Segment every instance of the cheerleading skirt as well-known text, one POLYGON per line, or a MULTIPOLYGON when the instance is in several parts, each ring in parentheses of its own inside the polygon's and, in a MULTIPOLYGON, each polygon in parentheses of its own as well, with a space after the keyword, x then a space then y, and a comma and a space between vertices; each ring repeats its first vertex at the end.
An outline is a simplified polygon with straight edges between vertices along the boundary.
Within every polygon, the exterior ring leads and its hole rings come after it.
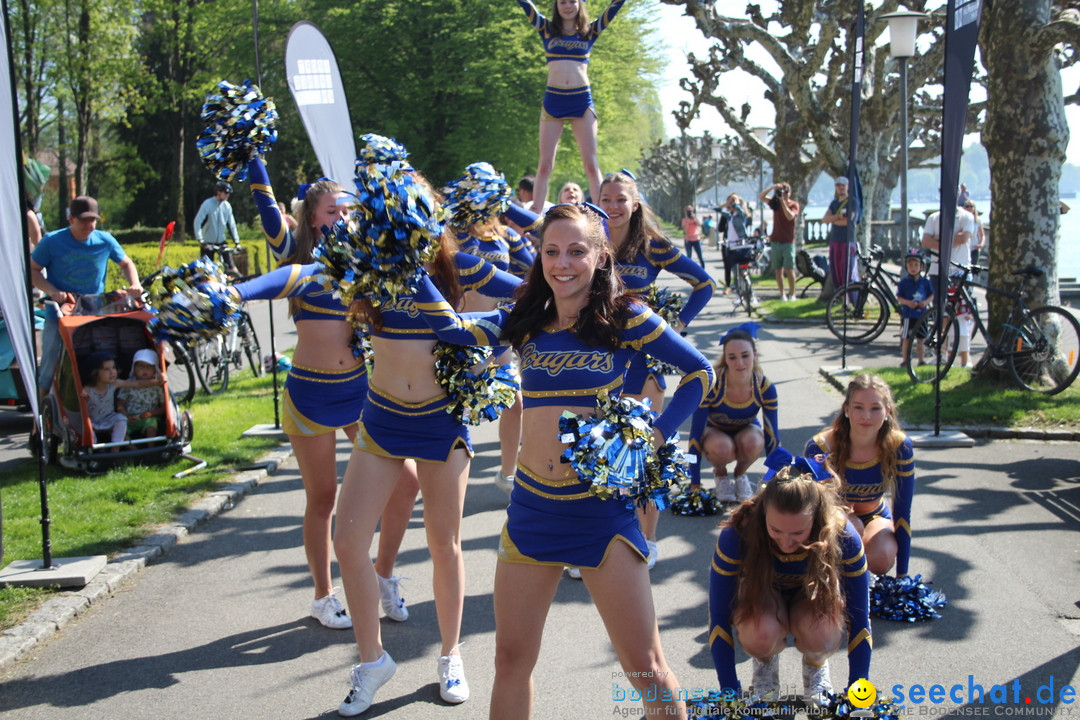
POLYGON ((542 104, 541 119, 557 121, 584 117, 590 110, 595 118, 596 112, 589 85, 572 88, 562 88, 547 86, 545 92, 542 104))
POLYGON ((539 478, 519 463, 498 551, 499 558, 508 562, 523 564, 566 566, 595 569, 601 565, 615 542, 624 542, 636 551, 644 562, 649 552, 634 510, 621 499, 603 500, 589 492, 589 485, 575 476, 556 481, 539 478))
POLYGON ((282 426, 287 435, 302 436, 316 436, 354 425, 360 416, 368 386, 366 367, 363 363, 347 370, 329 370, 312 368, 293 364, 285 380, 282 426))
MULTIPOLYGON (((646 353, 640 352, 633 356, 625 374, 623 393, 630 395, 644 395, 646 381, 651 377, 660 390, 667 390, 667 384, 664 375, 652 372, 648 369, 648 357, 646 353)), ((663 408, 651 408, 657 412, 661 412, 663 408)))
POLYGON ((879 518, 892 520, 891 511, 883 499, 875 509, 867 513, 856 515, 863 524, 864 528, 872 521, 879 518))
POLYGON ((474 455, 468 428, 447 411, 451 400, 444 394, 416 403, 404 402, 384 393, 373 387, 369 387, 354 445, 360 450, 379 456, 439 463, 446 463, 457 448, 464 448, 470 457, 474 455))

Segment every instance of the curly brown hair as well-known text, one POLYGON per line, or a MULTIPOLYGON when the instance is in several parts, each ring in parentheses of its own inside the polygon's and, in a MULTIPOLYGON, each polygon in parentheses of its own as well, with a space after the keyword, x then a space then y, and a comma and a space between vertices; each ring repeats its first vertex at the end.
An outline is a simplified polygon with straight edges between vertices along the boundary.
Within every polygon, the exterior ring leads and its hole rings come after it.
POLYGON ((851 380, 846 389, 844 403, 831 425, 831 434, 828 463, 831 470, 844 482, 846 468, 852 452, 851 433, 851 423, 847 416, 848 407, 855 393, 861 390, 869 389, 877 393, 882 399, 887 412, 885 421, 879 430, 876 440, 883 484, 885 491, 891 493, 895 487, 897 454, 906 437, 900 426, 896 416, 894 400, 889 385, 880 377, 867 373, 861 373, 851 380))
POLYGON ((544 275, 542 257, 544 236, 554 221, 565 220, 584 223, 585 237, 603 256, 602 263, 595 269, 586 307, 582 309, 574 326, 573 331, 584 343, 615 351, 619 347, 628 312, 629 300, 622 281, 615 268, 603 223, 599 215, 581 205, 562 204, 551 207, 545 215, 540 237, 541 255, 533 265, 527 280, 518 290, 516 303, 507 320, 502 333, 503 340, 518 348, 544 327, 557 321, 557 311, 552 290, 544 275))
POLYGON ((811 474, 802 474, 790 467, 784 467, 767 483, 762 491, 738 508, 727 523, 738 532, 742 551, 742 563, 732 620, 737 623, 762 614, 773 591, 774 574, 773 559, 774 544, 768 533, 766 514, 768 508, 787 514, 810 514, 814 517, 809 541, 804 547, 808 555, 807 571, 803 581, 802 593, 809 602, 814 616, 841 624, 845 606, 840 587, 841 537, 848 520, 837 492, 836 480, 815 481, 811 474))

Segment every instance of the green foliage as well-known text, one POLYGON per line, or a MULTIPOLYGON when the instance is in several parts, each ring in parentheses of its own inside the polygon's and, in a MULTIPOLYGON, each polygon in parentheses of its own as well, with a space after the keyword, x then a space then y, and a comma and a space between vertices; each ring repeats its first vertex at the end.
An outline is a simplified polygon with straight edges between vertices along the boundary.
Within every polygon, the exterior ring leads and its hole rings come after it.
MULTIPOLYGON (((267 267, 265 244, 261 233, 257 237, 254 231, 248 228, 241 228, 241 244, 247 253, 248 263, 247 270, 249 274, 262 274, 267 267)), ((124 250, 136 265, 141 279, 157 269, 156 261, 159 251, 159 240, 155 239, 152 243, 124 244, 124 250)), ((162 266, 177 267, 199 258, 199 245, 193 241, 184 243, 169 242, 162 260, 162 266)), ((112 290, 125 287, 126 283, 115 263, 109 263, 106 280, 106 290, 112 290)), ((130 233, 161 237, 162 229, 146 228, 136 228, 130 233)))

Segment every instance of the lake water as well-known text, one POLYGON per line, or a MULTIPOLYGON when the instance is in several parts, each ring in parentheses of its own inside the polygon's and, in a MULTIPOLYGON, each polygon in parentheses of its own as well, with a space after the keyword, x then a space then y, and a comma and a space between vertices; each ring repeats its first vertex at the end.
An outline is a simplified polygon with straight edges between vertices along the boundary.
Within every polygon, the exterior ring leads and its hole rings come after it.
MULTIPOLYGON (((1073 208, 1070 212, 1060 217, 1058 264, 1058 278, 1080 278, 1080 202, 1071 198, 1065 201, 1073 208)), ((908 206, 913 217, 925 217, 924 210, 937 211, 938 205, 929 203, 913 203, 908 206)), ((806 218, 819 219, 824 215, 827 208, 819 206, 811 206, 806 209, 806 218)), ((976 201, 976 205, 982 217, 986 217, 990 208, 989 201, 976 201)))

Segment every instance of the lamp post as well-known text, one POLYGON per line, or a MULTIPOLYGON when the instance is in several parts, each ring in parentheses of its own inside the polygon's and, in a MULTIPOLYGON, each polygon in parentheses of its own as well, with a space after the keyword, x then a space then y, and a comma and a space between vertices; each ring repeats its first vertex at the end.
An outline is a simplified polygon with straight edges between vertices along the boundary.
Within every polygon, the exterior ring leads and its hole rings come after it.
MULTIPOLYGON (((760 196, 763 190, 763 171, 764 159, 762 154, 759 154, 759 180, 758 189, 759 227, 764 227, 765 223, 764 210, 764 203, 760 201, 760 196)), ((759 142, 764 145, 767 143, 769 135, 773 129, 766 127, 753 127, 752 131, 759 142)))
POLYGON ((910 238, 907 184, 909 139, 908 122, 908 105, 907 66, 908 58, 915 55, 915 43, 918 33, 918 20, 927 17, 926 13, 907 11, 900 11, 881 16, 888 21, 890 40, 890 55, 899 62, 901 110, 902 162, 900 179, 901 201, 901 221, 902 243, 901 252, 906 253, 910 238))
MULTIPOLYGON (((719 162, 723 153, 723 147, 714 140, 711 150, 711 154, 714 161, 714 213, 719 207, 718 195, 719 189, 719 162)), ((719 249, 719 235, 718 230, 714 229, 714 249, 719 249)), ((714 228, 719 228, 719 223, 717 222, 718 216, 714 218, 714 228)))

